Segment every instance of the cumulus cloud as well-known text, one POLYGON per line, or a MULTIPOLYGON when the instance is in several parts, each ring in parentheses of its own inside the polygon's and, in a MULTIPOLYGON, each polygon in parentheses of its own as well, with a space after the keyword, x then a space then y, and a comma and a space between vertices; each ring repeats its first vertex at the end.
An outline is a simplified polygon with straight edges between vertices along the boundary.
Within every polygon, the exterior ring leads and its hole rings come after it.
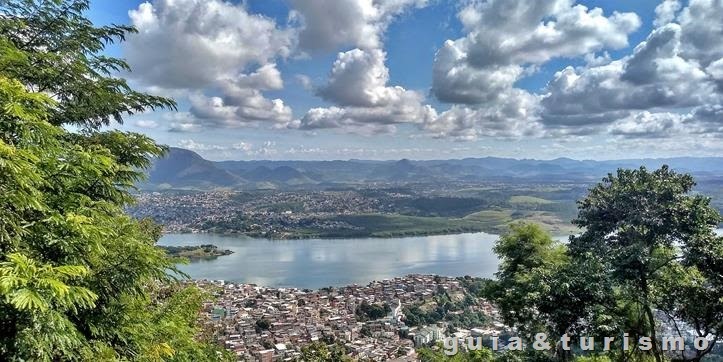
POLYGON ((723 92, 723 58, 722 58, 710 64, 706 69, 706 71, 712 78, 716 83, 718 87, 719 92, 723 92))
POLYGON ((409 8, 414 7, 424 7, 428 0, 292 0, 291 2, 302 24, 302 28, 299 35, 299 44, 302 49, 311 51, 332 50, 341 46, 355 46, 363 48, 380 48, 382 43, 382 35, 394 17, 399 15, 409 8))
POLYGON ((681 9, 682 5, 679 0, 663 0, 655 9, 656 16, 654 22, 655 27, 662 26, 669 23, 675 19, 677 12, 681 9))
POLYGON ((129 17, 139 33, 130 37, 125 47, 125 55, 135 71, 130 76, 151 84, 168 88, 194 88, 213 85, 217 79, 236 75, 251 64, 264 64, 280 56, 288 56, 293 48, 294 37, 292 30, 280 30, 272 19, 250 13, 242 6, 218 0, 156 0, 140 4, 137 9, 129 11, 129 17))
POLYGON ((317 90, 317 94, 336 105, 328 108, 312 108, 303 117, 293 124, 294 127, 308 130, 330 128, 366 135, 396 132, 396 124, 409 123, 420 124, 428 123, 437 116, 436 111, 430 106, 424 104, 425 97, 418 92, 398 86, 389 86, 389 71, 385 64, 386 55, 383 50, 375 48, 365 49, 356 48, 349 51, 339 53, 330 73, 327 83, 317 90))
POLYGON ((406 123, 414 123, 420 125, 431 122, 437 116, 436 111, 430 106, 417 103, 409 105, 402 104, 384 107, 343 107, 311 108, 300 121, 298 128, 309 130, 330 128, 343 130, 349 132, 367 135, 386 133, 394 133, 397 129, 395 125, 406 123))
POLYGON ((158 123, 156 121, 150 120, 139 120, 134 123, 136 127, 148 129, 153 129, 158 127, 158 123))
POLYGON ((283 88, 283 83, 280 72, 276 68, 274 64, 267 64, 251 74, 243 74, 235 79, 227 79, 219 80, 218 87, 223 92, 223 97, 213 96, 209 97, 202 94, 190 95, 189 100, 191 104, 190 113, 198 119, 214 126, 232 128, 265 122, 275 124, 286 124, 292 120, 292 110, 280 99, 268 99, 263 96, 262 91, 269 90, 275 90, 283 88))
POLYGON ((170 123, 168 130, 169 132, 180 133, 193 132, 197 132, 201 131, 201 127, 199 124, 189 121, 187 122, 174 122, 170 123))
POLYGON ((521 90, 511 90, 500 96, 494 107, 473 107, 456 105, 436 118, 432 119, 424 124, 424 128, 437 137, 446 137, 466 141, 476 140, 481 137, 504 138, 520 138, 524 136, 533 137, 541 135, 542 128, 537 121, 537 107, 538 101, 537 96, 521 90))
MULTIPOLYGON (((196 132, 206 127, 227 128, 264 125, 305 130, 334 129, 368 135, 395 132, 401 124, 410 124, 433 136, 456 139, 582 136, 607 132, 619 139, 658 138, 683 132, 702 135, 723 133, 723 3, 719 0, 662 0, 655 10, 654 30, 627 55, 613 59, 608 52, 629 47, 628 36, 642 25, 635 13, 608 12, 578 4, 573 0, 493 0, 464 2, 458 13, 464 36, 444 42, 436 53, 432 70, 431 94, 449 107, 439 113, 427 103, 426 92, 391 84, 383 45, 385 32, 394 19, 409 10, 426 6, 428 0, 291 0, 290 24, 278 26, 273 19, 248 12, 244 5, 218 0, 153 0, 128 13, 140 33, 131 37, 124 51, 135 72, 130 76, 151 88, 164 89, 187 98, 191 108, 167 119, 170 132, 196 132), (296 54, 341 49, 325 81, 313 82, 307 75, 296 74, 294 81, 332 105, 314 107, 295 117, 286 102, 268 95, 285 87, 277 62, 296 54), (545 87, 537 92, 519 87, 520 82, 554 60, 578 58, 580 65, 563 67, 554 73, 545 87)), ((135 126, 150 128, 157 125, 140 121, 135 126)))
POLYGON ((181 139, 176 146, 194 151, 204 151, 224 154, 239 153, 252 156, 273 154, 276 153, 275 142, 271 141, 266 141, 258 145, 252 143, 241 141, 228 145, 213 144, 198 142, 192 139, 181 139))
POLYGON ((394 104, 408 104, 412 102, 419 102, 421 97, 414 91, 410 91, 398 86, 392 87, 387 86, 389 79, 389 71, 385 64, 385 53, 379 49, 362 50, 357 48, 340 54, 334 64, 327 84, 318 90, 318 94, 327 100, 343 106, 370 107, 379 107, 394 104))
POLYGON ((492 0, 484 2, 473 2, 463 8, 458 14, 466 34, 463 38, 446 41, 435 56, 432 91, 439 100, 459 105, 442 114, 433 124, 426 127, 440 135, 451 135, 457 138, 472 139, 482 136, 520 136, 540 133, 539 114, 539 96, 515 87, 516 82, 528 75, 535 72, 538 66, 554 58, 584 56, 597 62, 594 53, 603 49, 618 49, 628 46, 627 35, 641 26, 639 18, 633 13, 614 13, 607 16, 598 8, 591 9, 568 0, 525 1, 521 0, 492 0))
POLYGON ((540 64, 553 58, 577 56, 605 48, 619 49, 628 46, 627 35, 640 26, 640 20, 635 13, 615 13, 606 17, 601 8, 589 9, 585 6, 569 0, 524 1, 494 0, 470 5, 462 10, 460 18, 468 34, 466 38, 469 63, 477 67, 492 65, 521 64, 540 64))
POLYGON ((495 94, 512 87, 524 73, 524 68, 533 65, 542 64, 554 58, 580 56, 606 48, 618 49, 627 46, 627 35, 640 26, 640 19, 634 13, 614 13, 607 18, 599 8, 591 9, 567 0, 526 1, 520 0, 492 0, 484 2, 474 2, 462 9, 458 15, 468 35, 460 39, 447 41, 436 55, 433 73, 434 77, 433 91, 440 100, 452 103, 479 103, 492 101, 495 94))
POLYGON ((313 83, 310 77, 306 75, 302 74, 296 74, 295 76, 295 80, 301 85, 303 89, 308 90, 312 90, 313 88, 313 83))
POLYGON ((723 132, 723 105, 719 104, 707 105, 695 108, 686 118, 686 127, 691 127, 694 133, 705 134, 713 134, 719 137, 723 132))
POLYGON ((458 13, 467 35, 462 38, 445 42, 436 55, 433 71, 433 93, 440 100, 455 105, 425 127, 438 135, 466 139, 488 136, 538 135, 543 136, 578 135, 608 133, 621 137, 664 137, 680 132, 717 132, 716 124, 711 123, 720 108, 723 86, 723 46, 720 41, 723 34, 723 2, 715 0, 691 0, 684 9, 679 1, 665 0, 656 7, 655 29, 627 56, 613 61, 604 50, 628 47, 627 36, 641 25, 639 18, 633 13, 613 13, 607 16, 599 8, 591 9, 568 0, 524 1, 491 0, 471 3, 458 13), (578 67, 569 66, 555 73, 543 92, 537 95, 516 87, 516 83, 553 58, 585 57, 586 65, 578 67))
POLYGON ((704 67, 717 60, 723 58, 723 42, 720 41, 723 36, 723 1, 717 0, 690 0, 688 6, 683 9, 677 19, 682 29, 681 38, 681 56, 687 59, 695 59, 704 67))
POLYGON ((294 29, 280 29, 272 19, 256 14, 250 14, 243 5, 217 0, 156 0, 141 4, 128 14, 139 33, 130 37, 125 48, 125 55, 134 69, 130 77, 151 87, 189 90, 191 105, 190 114, 195 120, 175 123, 170 129, 184 131, 206 126, 213 127, 232 127, 256 124, 267 121, 275 123, 291 121, 291 110, 279 99, 268 99, 264 97, 263 91, 282 89, 283 85, 281 76, 275 65, 275 59, 289 56, 295 46, 296 33, 294 29), (211 97, 204 93, 215 93, 211 97))
MULTIPOLYGON (((602 66, 594 66, 578 69, 569 67, 555 74, 547 89, 547 93, 542 101, 543 110, 542 121, 548 125, 570 127, 594 124, 608 124, 620 121, 624 126, 638 121, 641 127, 634 129, 641 130, 651 127, 652 123, 659 122, 659 127, 652 130, 650 134, 659 135, 657 131, 670 125, 670 112, 681 113, 676 110, 711 105, 719 105, 723 99, 721 90, 716 83, 717 64, 712 62, 708 69, 703 68, 701 60, 689 57, 682 40, 686 28, 676 23, 668 23, 652 31, 646 40, 639 44, 631 55, 602 66), (639 111, 648 111, 659 116, 654 116, 639 111)), ((612 130, 631 129, 628 127, 613 127, 612 130)), ((695 121, 695 117, 688 117, 689 124, 695 121)))
POLYGON ((677 130, 679 130, 684 117, 680 114, 667 112, 655 113, 651 113, 648 111, 642 111, 619 120, 610 126, 609 130, 611 134, 631 138, 662 138, 667 137, 677 130))
POLYGON ((513 84, 517 81, 524 72, 524 67, 515 64, 505 65, 496 65, 484 68, 475 68, 467 62, 467 50, 466 41, 454 41, 448 40, 437 53, 433 67, 433 91, 436 97, 443 102, 469 104, 489 103, 495 101, 498 95, 511 89, 513 84))
POLYGON ((164 123, 168 124, 167 131, 175 133, 181 133, 198 132, 202 130, 202 126, 198 123, 196 118, 188 112, 175 112, 171 113, 167 113, 163 114, 164 123))

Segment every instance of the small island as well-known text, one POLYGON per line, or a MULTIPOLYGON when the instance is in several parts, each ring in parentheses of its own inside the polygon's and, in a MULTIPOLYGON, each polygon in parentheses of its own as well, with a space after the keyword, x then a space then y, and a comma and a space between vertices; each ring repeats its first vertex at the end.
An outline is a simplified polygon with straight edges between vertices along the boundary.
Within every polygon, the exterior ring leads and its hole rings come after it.
POLYGON ((220 256, 229 255, 234 252, 230 250, 220 250, 217 246, 208 244, 197 246, 158 246, 165 250, 169 256, 176 257, 182 257, 190 259, 192 261, 214 259, 220 256))

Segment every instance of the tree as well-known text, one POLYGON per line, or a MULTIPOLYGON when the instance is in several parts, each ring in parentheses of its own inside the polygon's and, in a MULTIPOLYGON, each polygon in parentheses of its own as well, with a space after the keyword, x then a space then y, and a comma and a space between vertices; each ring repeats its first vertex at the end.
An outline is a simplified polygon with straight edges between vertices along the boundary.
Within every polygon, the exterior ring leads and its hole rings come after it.
MULTIPOLYGON (((656 333, 660 320, 655 315, 657 311, 667 314, 680 335, 682 327, 677 323, 684 323, 687 328, 693 328, 699 336, 712 336, 716 341, 721 339, 723 323, 723 238, 715 236, 714 227, 722 221, 718 211, 710 205, 710 198, 690 192, 695 184, 692 176, 676 173, 664 166, 652 172, 642 167, 636 170, 618 170, 616 175, 609 174, 601 183, 592 188, 585 199, 579 202, 579 214, 574 223, 586 231, 580 235, 571 238, 569 255, 576 261, 588 260, 602 266, 608 283, 598 286, 614 299, 611 303, 596 302, 613 316, 617 323, 607 326, 616 328, 619 333, 628 332, 632 340, 645 336, 654 341, 650 354, 659 362, 665 358, 656 333)), ((698 360, 710 351, 714 342, 711 347, 692 356, 681 353, 674 357, 685 360, 698 360)))
POLYGON ((174 101, 133 91, 122 78, 111 76, 113 72, 129 69, 123 61, 101 54, 106 44, 121 40, 134 29, 123 26, 96 27, 82 14, 88 7, 88 0, 7 0, 0 3, 0 360, 214 360, 219 358, 219 348, 195 338, 197 318, 203 296, 198 289, 174 284, 167 272, 174 269, 173 263, 155 244, 160 235, 153 223, 135 220, 124 213, 124 208, 134 200, 129 191, 150 163, 150 158, 162 155, 165 149, 141 134, 100 130, 112 120, 122 122, 124 115, 159 107, 174 107, 174 101), (79 131, 71 132, 65 127, 70 125, 79 131))
POLYGON ((301 360, 311 362, 345 362, 352 360, 347 356, 343 346, 335 344, 328 346, 324 343, 320 342, 314 342, 302 348, 301 353, 301 360))
POLYGON ((427 347, 420 348, 417 352, 418 354, 418 360, 425 362, 436 362, 440 361, 461 362, 491 362, 496 360, 495 353, 491 350, 485 347, 478 350, 470 351, 460 351, 456 354, 452 356, 447 356, 444 352, 440 345, 438 348, 434 349, 427 347))
POLYGON ((492 289, 492 299, 498 306, 505 323, 518 329, 519 333, 531 341, 536 333, 548 331, 548 324, 546 320, 540 313, 546 298, 553 293, 552 284, 553 276, 568 262, 564 246, 554 241, 549 234, 536 224, 527 224, 519 223, 511 226, 510 231, 501 237, 496 243, 493 250, 500 259, 499 269, 496 274, 498 281, 492 289))

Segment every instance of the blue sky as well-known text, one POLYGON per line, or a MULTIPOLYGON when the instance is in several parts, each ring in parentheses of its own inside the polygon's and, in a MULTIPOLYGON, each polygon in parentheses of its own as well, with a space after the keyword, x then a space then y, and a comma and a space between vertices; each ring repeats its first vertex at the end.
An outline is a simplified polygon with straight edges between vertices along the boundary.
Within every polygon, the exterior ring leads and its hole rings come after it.
POLYGON ((209 159, 424 159, 499 156, 521 158, 553 158, 604 159, 722 154, 718 139, 723 130, 723 46, 722 42, 723 2, 717 0, 667 1, 596 1, 542 0, 536 3, 520 0, 455 1, 437 0, 252 0, 237 2, 190 0, 116 1, 94 0, 89 15, 96 24, 120 23, 136 25, 140 32, 124 44, 107 48, 107 53, 127 59, 135 71, 126 75, 135 87, 177 99, 179 112, 153 112, 130 117, 120 129, 145 133, 165 144, 193 149, 209 159))

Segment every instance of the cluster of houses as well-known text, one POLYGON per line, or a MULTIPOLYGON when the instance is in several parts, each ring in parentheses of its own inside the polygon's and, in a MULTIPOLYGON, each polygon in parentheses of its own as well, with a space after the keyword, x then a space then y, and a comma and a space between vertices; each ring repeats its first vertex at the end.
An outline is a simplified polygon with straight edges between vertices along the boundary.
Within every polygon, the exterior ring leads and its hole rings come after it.
MULTIPOLYGON (((216 338, 229 350, 236 354, 239 360, 292 361, 300 358, 302 348, 315 342, 339 346, 352 358, 378 361, 387 360, 414 360, 416 347, 432 344, 446 336, 447 326, 443 321, 434 325, 411 327, 404 325, 403 307, 422 304, 433 299, 437 293, 463 293, 458 279, 427 275, 411 275, 393 279, 373 282, 365 286, 354 285, 337 288, 325 288, 315 291, 292 288, 270 288, 249 284, 226 283, 222 281, 196 281, 200 286, 213 291, 215 299, 204 304, 204 321, 216 334, 216 338), (371 319, 359 314, 359 308, 362 304, 384 307, 384 317, 371 319)), ((486 313, 495 314, 494 306, 482 301, 486 313)))

